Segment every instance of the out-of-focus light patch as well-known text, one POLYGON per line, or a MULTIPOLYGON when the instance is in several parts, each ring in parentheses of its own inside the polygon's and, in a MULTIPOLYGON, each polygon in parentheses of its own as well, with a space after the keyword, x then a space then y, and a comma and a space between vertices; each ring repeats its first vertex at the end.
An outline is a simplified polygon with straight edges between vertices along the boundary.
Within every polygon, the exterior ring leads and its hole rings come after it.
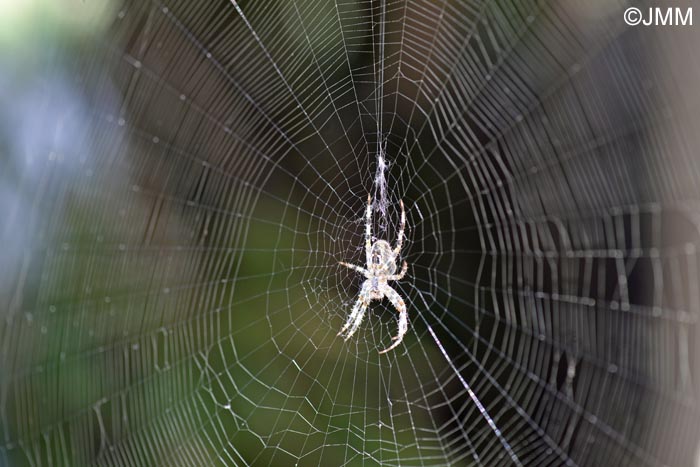
POLYGON ((608 0, 598 0, 576 1, 574 0, 569 3, 573 13, 588 20, 604 20, 613 16, 617 13, 622 20, 622 13, 623 9, 615 2, 611 2, 608 0))
POLYGON ((69 38, 97 33, 106 27, 109 22, 113 20, 121 0, 0 0, 0 47, 7 49, 25 49, 33 46, 48 38, 69 38))

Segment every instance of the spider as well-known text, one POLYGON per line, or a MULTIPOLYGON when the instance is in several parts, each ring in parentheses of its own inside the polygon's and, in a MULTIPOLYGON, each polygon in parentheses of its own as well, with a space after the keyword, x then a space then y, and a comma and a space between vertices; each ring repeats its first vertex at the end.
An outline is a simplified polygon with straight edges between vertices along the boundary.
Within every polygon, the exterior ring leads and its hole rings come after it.
POLYGON ((358 298, 347 321, 338 335, 342 335, 347 330, 345 340, 349 339, 358 329, 369 305, 372 300, 380 300, 384 297, 388 298, 399 314, 398 323, 398 335, 391 339, 395 341, 391 346, 379 352, 381 354, 388 352, 400 344, 408 328, 407 310, 403 299, 395 289, 388 285, 388 281, 397 281, 403 278, 407 271, 407 262, 403 261, 402 270, 396 275, 397 265, 396 260, 401 250, 406 218, 403 201, 400 202, 401 210, 400 227, 396 246, 392 249, 391 245, 384 240, 371 241, 371 195, 368 196, 365 218, 365 242, 366 268, 344 262, 338 263, 363 274, 366 279, 362 284, 358 298))

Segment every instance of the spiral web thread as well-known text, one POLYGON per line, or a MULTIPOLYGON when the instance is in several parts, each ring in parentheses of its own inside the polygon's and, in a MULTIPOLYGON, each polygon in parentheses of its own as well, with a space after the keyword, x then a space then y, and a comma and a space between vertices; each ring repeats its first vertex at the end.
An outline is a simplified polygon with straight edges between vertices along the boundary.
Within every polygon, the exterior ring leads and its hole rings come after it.
POLYGON ((694 459, 698 431, 697 354, 699 185, 693 96, 683 93, 699 74, 688 38, 670 31, 629 29, 621 22, 624 2, 584 6, 580 2, 286 1, 124 1, 103 37, 82 45, 72 61, 46 67, 46 109, 63 108, 52 84, 56 67, 83 98, 81 145, 35 150, 33 175, 13 181, 19 196, 7 222, 22 229, 2 233, 21 252, 6 259, 8 275, 0 291, 6 315, 0 327, 0 461, 10 465, 683 465, 694 459), (408 305, 409 331, 398 349, 379 356, 397 330, 397 315, 387 300, 372 302, 361 327, 347 342, 336 336, 352 309, 363 278, 337 261, 364 264, 364 208, 368 192, 373 195, 373 236, 395 244, 401 199, 407 207, 406 239, 399 259, 409 262, 408 276, 392 284, 408 305))

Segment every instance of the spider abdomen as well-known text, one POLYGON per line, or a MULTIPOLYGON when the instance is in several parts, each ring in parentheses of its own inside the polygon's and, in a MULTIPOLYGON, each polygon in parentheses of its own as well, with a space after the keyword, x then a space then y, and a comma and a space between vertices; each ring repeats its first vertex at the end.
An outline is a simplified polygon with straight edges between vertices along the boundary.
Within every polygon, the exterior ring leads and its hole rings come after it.
POLYGON ((375 272, 387 275, 391 275, 395 274, 397 268, 395 255, 391 246, 386 240, 379 240, 372 244, 371 256, 372 254, 371 267, 375 272))

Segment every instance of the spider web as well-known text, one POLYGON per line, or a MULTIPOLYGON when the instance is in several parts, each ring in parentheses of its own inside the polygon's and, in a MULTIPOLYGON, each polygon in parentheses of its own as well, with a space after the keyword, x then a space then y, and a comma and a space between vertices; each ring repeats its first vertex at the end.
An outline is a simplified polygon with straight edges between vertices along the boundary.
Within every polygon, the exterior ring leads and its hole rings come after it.
POLYGON ((39 92, 2 93, 3 108, 23 109, 4 123, 20 132, 3 140, 10 157, 0 163, 0 212, 4 217, 1 291, 4 318, 0 326, 0 464, 23 465, 685 465, 693 462, 698 438, 697 354, 699 193, 696 35, 691 28, 629 28, 622 22, 625 2, 455 1, 172 1, 126 1, 117 6, 103 35, 67 49, 52 43, 36 80, 39 92), (361 327, 347 342, 336 336, 352 309, 363 277, 337 263, 364 264, 364 209, 368 193, 373 195, 373 237, 395 243, 402 199, 407 211, 406 236, 400 258, 409 264, 407 276, 391 284, 407 302, 410 328, 399 348, 379 356, 397 332, 397 315, 387 300, 372 302, 361 327), (22 123, 38 113, 44 117, 34 126, 22 123))

